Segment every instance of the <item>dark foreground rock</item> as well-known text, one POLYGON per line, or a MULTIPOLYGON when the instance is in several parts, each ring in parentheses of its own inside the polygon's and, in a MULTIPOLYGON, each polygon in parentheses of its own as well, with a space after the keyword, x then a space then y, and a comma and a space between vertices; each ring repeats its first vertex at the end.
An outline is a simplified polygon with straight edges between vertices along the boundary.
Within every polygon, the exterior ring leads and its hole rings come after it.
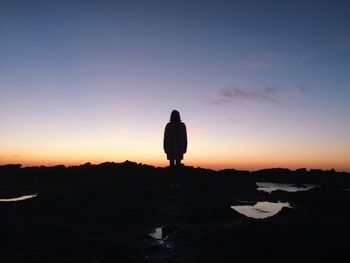
POLYGON ((217 171, 188 167, 178 169, 160 168, 128 162, 119 164, 107 163, 96 165, 86 164, 81 166, 69 167, 60 166, 23 168, 19 165, 0 166, 0 198, 11 198, 29 194, 38 194, 35 198, 16 202, 0 202, 0 262, 235 262, 239 261, 302 262, 315 262, 321 260, 337 261, 341 257, 347 257, 350 241, 350 191, 350 174, 333 171, 272 169, 253 172, 230 170, 217 171), (264 219, 251 219, 231 209, 232 205, 243 201, 278 201, 289 202, 293 208, 285 208, 277 215, 264 219), (304 192, 290 193, 279 191, 268 194, 256 190, 256 181, 285 182, 299 184, 310 183, 320 186, 304 192), (157 240, 149 235, 156 229, 162 227, 162 239, 157 240))

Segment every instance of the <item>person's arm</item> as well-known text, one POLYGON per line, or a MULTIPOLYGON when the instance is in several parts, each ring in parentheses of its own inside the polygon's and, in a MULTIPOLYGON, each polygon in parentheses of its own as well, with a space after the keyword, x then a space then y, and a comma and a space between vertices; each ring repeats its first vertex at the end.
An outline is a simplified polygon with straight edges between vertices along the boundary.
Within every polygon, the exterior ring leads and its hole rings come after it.
POLYGON ((167 148, 168 140, 168 126, 167 124, 164 130, 163 146, 163 148, 166 154, 167 150, 168 146, 167 148))
POLYGON ((184 129, 183 140, 183 148, 184 146, 183 151, 185 154, 187 150, 187 133, 186 126, 184 123, 183 127, 184 125, 183 131, 184 129))

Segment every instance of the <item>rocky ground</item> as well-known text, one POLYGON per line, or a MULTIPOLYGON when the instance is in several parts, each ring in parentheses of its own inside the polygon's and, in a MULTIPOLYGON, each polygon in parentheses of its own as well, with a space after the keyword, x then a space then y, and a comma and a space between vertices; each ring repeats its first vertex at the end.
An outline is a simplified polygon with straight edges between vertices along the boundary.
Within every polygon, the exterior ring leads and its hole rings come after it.
POLYGON ((347 258, 350 245, 350 190, 350 174, 332 171, 272 169, 253 172, 230 170, 217 171, 183 166, 179 169, 160 168, 128 162, 119 164, 108 163, 70 167, 59 166, 22 168, 18 165, 0 166, 0 198, 11 198, 29 194, 37 194, 36 198, 15 202, 0 202, 0 262, 186 262, 234 262, 238 261, 301 262, 315 262, 321 260, 336 262, 343 257, 347 258), (229 208, 244 201, 276 201, 289 202, 293 208, 284 208, 275 216, 264 219, 251 219, 229 208), (321 186, 307 191, 294 193, 279 191, 269 194, 257 190, 256 181, 275 182, 286 182, 296 184, 312 183, 321 186), (157 240, 150 235, 155 229, 162 227, 162 239, 157 240))

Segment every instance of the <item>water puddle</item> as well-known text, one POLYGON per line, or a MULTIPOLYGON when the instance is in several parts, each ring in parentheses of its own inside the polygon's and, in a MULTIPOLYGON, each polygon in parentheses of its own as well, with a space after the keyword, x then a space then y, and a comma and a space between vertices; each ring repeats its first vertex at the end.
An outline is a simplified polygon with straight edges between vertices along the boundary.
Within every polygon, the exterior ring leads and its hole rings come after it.
POLYGON ((164 235, 163 231, 163 227, 157 227, 159 228, 155 228, 155 230, 151 233, 149 235, 156 240, 157 244, 158 244, 167 248, 171 248, 172 247, 168 240, 168 236, 164 235))
POLYGON ((239 205, 231 206, 231 208, 244 215, 251 218, 260 219, 267 218, 276 215, 283 207, 287 207, 292 208, 289 203, 285 203, 279 202, 275 203, 273 202, 268 202, 264 201, 266 202, 257 202, 256 204, 252 205, 239 205))
POLYGON ((34 195, 26 195, 14 198, 0 199, 0 202, 14 202, 21 201, 29 199, 34 198, 38 195, 36 194, 32 194, 34 195))
POLYGON ((258 186, 257 190, 262 191, 269 193, 279 190, 289 192, 293 192, 306 191, 319 186, 315 185, 307 184, 296 184, 280 183, 260 182, 256 182, 256 183, 258 186))
POLYGON ((150 235, 152 237, 157 240, 162 240, 163 238, 163 228, 161 227, 159 227, 155 229, 150 235))

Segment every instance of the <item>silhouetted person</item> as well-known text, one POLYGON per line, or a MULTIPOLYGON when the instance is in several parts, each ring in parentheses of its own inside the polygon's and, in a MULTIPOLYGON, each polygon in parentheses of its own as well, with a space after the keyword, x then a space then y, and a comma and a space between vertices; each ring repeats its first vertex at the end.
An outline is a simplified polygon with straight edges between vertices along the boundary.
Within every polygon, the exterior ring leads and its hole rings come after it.
POLYGON ((163 147, 171 166, 175 165, 179 166, 183 158, 183 154, 186 153, 187 147, 187 133, 185 124, 181 121, 179 112, 177 110, 173 110, 171 114, 170 120, 167 124, 165 128, 164 135, 163 147))

